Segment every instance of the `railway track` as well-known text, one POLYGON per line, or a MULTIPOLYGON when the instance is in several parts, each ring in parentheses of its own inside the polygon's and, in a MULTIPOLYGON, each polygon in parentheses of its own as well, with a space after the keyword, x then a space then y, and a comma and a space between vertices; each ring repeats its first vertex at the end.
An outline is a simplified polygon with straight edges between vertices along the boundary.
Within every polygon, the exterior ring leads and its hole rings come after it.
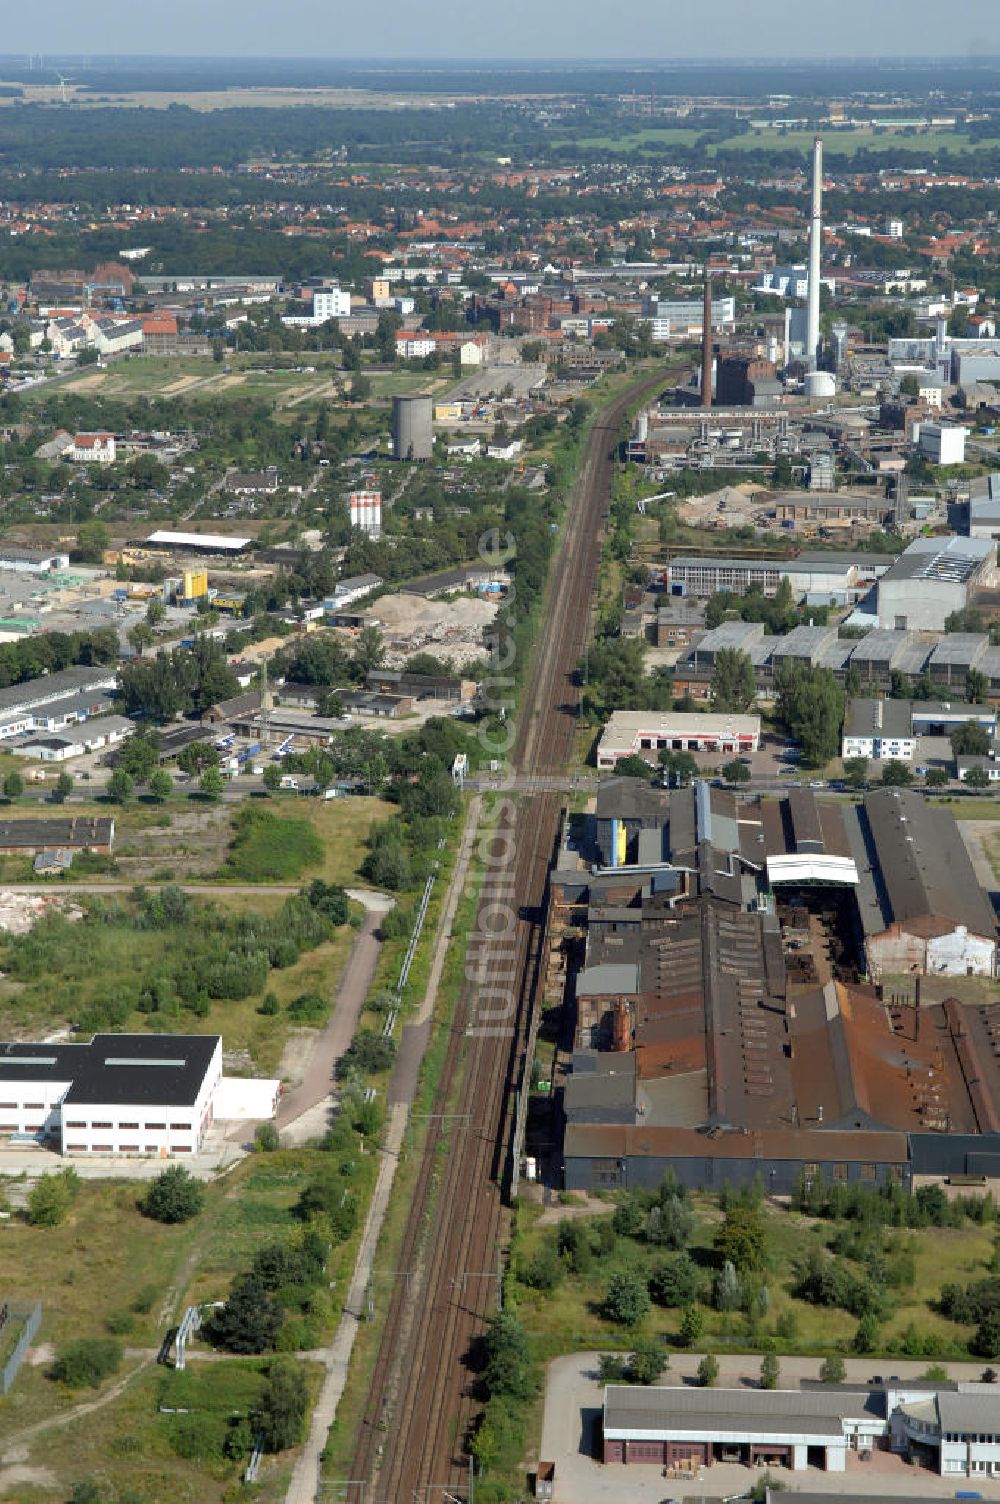
MULTIPOLYGON (((448 1496, 465 1498, 468 1481, 467 1437, 477 1410, 469 1352, 497 1303, 500 1255, 506 1240, 508 1213, 501 1188, 514 1151, 514 1091, 526 1074, 532 1010, 542 953, 546 883, 564 799, 558 792, 545 792, 524 799, 497 822, 498 838, 513 842, 513 899, 520 916, 502 954, 500 941, 477 952, 479 973, 487 981, 501 970, 512 979, 513 1014, 505 1028, 477 1031, 478 987, 466 983, 452 1025, 434 1110, 454 1114, 448 1140, 440 1117, 431 1121, 399 1255, 399 1276, 392 1284, 386 1320, 352 1463, 350 1504, 437 1504, 448 1496)), ((545 621, 525 695, 511 762, 518 776, 538 777, 559 773, 571 758, 577 711, 574 671, 589 632, 616 442, 627 405, 663 381, 657 376, 637 385, 604 409, 590 432, 550 582, 545 621)))

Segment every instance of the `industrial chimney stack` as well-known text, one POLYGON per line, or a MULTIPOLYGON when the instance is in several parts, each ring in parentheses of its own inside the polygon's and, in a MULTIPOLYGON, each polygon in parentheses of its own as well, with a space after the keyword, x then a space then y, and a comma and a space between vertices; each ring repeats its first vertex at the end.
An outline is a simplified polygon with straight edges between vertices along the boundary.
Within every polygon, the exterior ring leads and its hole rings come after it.
POLYGON ((704 286, 703 323, 703 351, 701 389, 702 407, 708 409, 712 408, 712 370, 713 366, 712 343, 712 302, 710 276, 706 266, 704 286))
POLYGON ((822 239, 823 146, 821 138, 815 138, 813 150, 813 174, 811 220, 810 231, 806 345, 805 356, 807 368, 814 371, 817 367, 820 326, 820 290, 822 239))

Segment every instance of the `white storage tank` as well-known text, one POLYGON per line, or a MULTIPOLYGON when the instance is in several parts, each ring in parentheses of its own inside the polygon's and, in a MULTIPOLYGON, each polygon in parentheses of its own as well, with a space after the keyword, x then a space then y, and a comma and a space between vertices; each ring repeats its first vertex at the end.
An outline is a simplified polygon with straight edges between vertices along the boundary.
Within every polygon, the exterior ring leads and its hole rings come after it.
POLYGON ((825 398, 835 396, 837 388, 835 378, 831 373, 824 371, 815 371, 807 374, 805 378, 805 396, 812 398, 825 398))

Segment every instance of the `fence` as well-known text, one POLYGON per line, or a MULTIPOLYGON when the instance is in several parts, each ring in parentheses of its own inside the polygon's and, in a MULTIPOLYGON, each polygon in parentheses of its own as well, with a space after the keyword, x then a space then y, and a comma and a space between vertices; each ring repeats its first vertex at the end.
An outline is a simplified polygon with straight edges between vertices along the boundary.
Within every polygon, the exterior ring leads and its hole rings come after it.
POLYGON ((40 1301, 36 1301, 34 1306, 25 1311, 9 1313, 8 1320, 13 1321, 19 1319, 23 1320, 23 1326, 14 1348, 0 1372, 0 1395, 7 1395, 15 1380, 25 1353, 38 1331, 42 1316, 42 1306, 40 1301))

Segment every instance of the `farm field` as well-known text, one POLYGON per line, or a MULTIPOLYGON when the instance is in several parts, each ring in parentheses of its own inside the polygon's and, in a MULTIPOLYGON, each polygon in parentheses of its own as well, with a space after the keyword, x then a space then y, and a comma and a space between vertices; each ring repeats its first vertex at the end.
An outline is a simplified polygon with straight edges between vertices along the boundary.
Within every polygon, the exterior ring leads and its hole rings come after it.
MULTIPOLYGON (((907 133, 903 130, 883 129, 860 129, 828 130, 824 132, 824 149, 829 156, 852 155, 864 149, 897 151, 930 155, 940 151, 969 152, 978 149, 966 134, 948 130, 907 133)), ((746 151, 770 148, 779 151, 807 151, 811 148, 816 132, 789 130, 785 133, 769 130, 731 137, 708 149, 710 155, 728 151, 746 151)))

